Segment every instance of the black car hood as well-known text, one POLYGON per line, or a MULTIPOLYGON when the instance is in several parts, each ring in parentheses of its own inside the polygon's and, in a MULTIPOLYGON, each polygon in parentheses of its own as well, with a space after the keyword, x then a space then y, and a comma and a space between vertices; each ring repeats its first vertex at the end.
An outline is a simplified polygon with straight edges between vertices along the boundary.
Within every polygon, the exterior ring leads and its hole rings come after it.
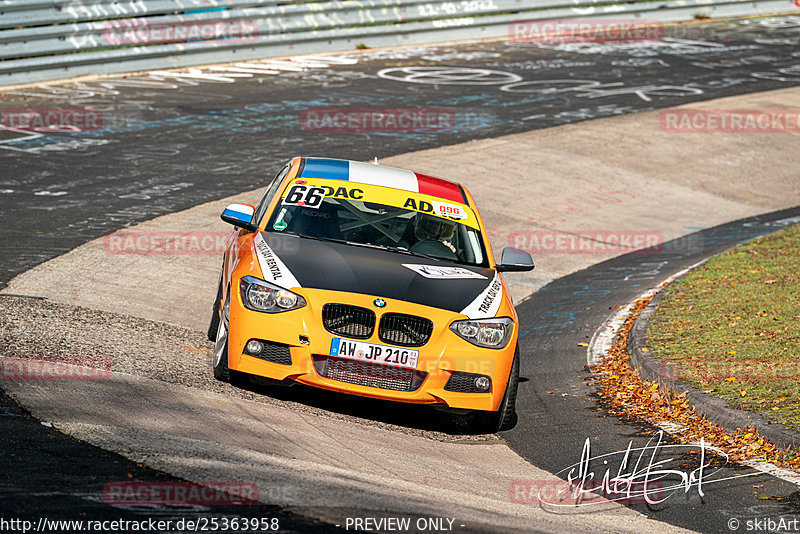
POLYGON ((393 299, 459 312, 465 309, 494 280, 495 272, 487 268, 459 265, 451 262, 372 248, 262 231, 261 236, 274 254, 302 287, 364 294, 393 299), (458 267, 481 275, 483 277, 447 279, 426 277, 403 264, 410 264, 443 267, 458 267))

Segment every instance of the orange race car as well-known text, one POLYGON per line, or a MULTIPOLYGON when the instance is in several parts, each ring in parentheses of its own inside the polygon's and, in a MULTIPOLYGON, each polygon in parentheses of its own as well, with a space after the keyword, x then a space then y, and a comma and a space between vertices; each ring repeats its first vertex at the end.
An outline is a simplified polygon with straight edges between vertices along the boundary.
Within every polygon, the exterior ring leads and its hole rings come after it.
POLYGON ((237 227, 227 245, 208 337, 215 342, 213 373, 217 379, 233 382, 252 375, 368 397, 408 403, 434 404, 447 409, 476 411, 473 420, 484 430, 494 431, 512 426, 519 373, 518 319, 500 272, 533 270, 530 254, 513 248, 503 249, 502 262, 496 266, 481 218, 469 192, 459 184, 405 170, 374 164, 333 159, 296 157, 277 174, 257 206, 234 204, 226 208, 221 219, 237 227))

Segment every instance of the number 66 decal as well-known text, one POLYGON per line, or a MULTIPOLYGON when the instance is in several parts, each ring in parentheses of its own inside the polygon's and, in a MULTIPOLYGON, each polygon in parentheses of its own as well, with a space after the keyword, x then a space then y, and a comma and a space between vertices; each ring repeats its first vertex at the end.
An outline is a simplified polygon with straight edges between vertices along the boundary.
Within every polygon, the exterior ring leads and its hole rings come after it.
POLYGON ((326 189, 322 187, 316 187, 298 184, 294 184, 289 189, 282 202, 282 204, 294 205, 312 208, 318 208, 321 204, 326 193, 326 189))

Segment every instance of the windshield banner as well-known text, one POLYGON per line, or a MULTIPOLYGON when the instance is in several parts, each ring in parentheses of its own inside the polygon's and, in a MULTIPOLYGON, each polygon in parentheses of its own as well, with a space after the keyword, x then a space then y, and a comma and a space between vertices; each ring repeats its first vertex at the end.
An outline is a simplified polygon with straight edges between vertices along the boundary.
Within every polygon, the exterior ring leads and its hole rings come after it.
POLYGON ((451 219, 477 230, 479 227, 474 213, 467 205, 424 194, 367 184, 337 180, 315 179, 296 179, 289 184, 282 196, 282 204, 318 208, 326 197, 344 201, 353 200, 385 205, 428 214, 443 218, 451 219))

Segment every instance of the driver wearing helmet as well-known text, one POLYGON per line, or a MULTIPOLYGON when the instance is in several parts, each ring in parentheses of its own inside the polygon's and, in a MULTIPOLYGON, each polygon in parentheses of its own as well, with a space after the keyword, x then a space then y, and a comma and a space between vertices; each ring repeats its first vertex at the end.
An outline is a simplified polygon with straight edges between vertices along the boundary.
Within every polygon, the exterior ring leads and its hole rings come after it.
POLYGON ((451 242, 457 225, 454 221, 422 213, 417 213, 415 218, 414 227, 414 235, 418 241, 436 241, 441 243, 448 248, 455 254, 456 250, 455 246, 451 242))

